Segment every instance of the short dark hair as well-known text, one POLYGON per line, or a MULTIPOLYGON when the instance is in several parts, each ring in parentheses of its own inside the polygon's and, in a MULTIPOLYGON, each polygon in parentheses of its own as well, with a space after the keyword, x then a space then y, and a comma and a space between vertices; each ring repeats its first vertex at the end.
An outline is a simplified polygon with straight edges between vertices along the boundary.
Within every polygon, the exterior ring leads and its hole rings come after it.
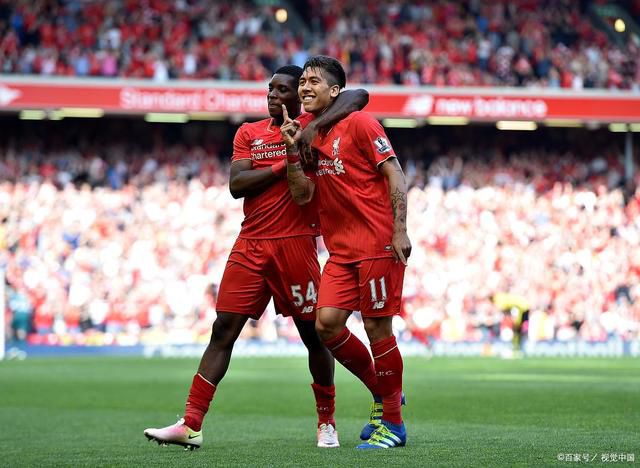
POLYGON ((346 85, 346 75, 344 69, 339 61, 332 57, 321 55, 317 55, 307 60, 302 68, 305 70, 309 68, 315 68, 323 70, 327 75, 327 81, 329 81, 330 85, 338 85, 342 90, 346 85))
POLYGON ((294 65, 286 65, 277 69, 274 74, 282 74, 290 76, 294 78, 296 83, 299 81, 301 76, 302 76, 303 70, 301 67, 294 65))

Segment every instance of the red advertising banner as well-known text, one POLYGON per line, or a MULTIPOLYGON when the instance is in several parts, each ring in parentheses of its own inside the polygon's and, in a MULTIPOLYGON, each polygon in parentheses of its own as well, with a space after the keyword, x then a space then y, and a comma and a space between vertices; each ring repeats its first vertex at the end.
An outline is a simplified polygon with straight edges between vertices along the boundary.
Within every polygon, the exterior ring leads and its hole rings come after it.
MULTIPOLYGON (((497 88, 448 88, 384 87, 367 86, 371 100, 366 110, 379 117, 408 117, 423 118, 435 116, 465 117, 472 121, 570 119, 606 122, 640 122, 640 93, 555 91, 497 88)), ((99 108, 108 113, 129 113, 166 112, 185 113, 204 112, 227 114, 266 115, 266 85, 259 83, 179 82, 160 86, 141 81, 108 81, 85 79, 13 79, 3 76, 0 80, 0 110, 76 108, 99 108)))

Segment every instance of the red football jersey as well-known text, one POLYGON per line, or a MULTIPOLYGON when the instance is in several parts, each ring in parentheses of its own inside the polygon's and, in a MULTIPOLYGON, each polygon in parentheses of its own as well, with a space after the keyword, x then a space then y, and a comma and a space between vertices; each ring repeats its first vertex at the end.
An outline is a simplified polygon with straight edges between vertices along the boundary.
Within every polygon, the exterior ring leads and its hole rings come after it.
MULTIPOLYGON (((319 235, 319 227, 317 209, 315 203, 309 207, 301 207, 296 204, 290 194, 286 176, 257 195, 244 197, 244 217, 239 237, 249 239, 269 239, 305 235, 319 235)), ((252 160, 252 169, 268 168, 286 157, 286 148, 281 136, 280 127, 273 123, 272 118, 250 123, 244 123, 235 134, 232 161, 247 159, 252 160)), ((313 120, 313 115, 305 113, 297 117, 303 127, 313 120)))
POLYGON ((319 134, 313 142, 313 147, 318 150, 317 190, 321 229, 325 243, 333 261, 339 263, 350 263, 365 259, 394 256, 391 245, 393 230, 393 215, 389 197, 387 180, 379 170, 379 164, 396 156, 380 123, 367 113, 359 111, 351 114, 331 128, 326 135, 319 134))

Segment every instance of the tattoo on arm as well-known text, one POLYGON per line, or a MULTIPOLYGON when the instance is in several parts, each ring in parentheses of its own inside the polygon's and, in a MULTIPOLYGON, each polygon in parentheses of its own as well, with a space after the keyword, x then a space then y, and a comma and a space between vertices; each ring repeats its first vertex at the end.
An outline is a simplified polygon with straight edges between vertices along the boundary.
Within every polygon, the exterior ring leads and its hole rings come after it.
POLYGON ((391 190, 390 197, 394 220, 394 230, 406 230, 407 210, 408 205, 407 200, 406 185, 403 170, 398 167, 395 171, 396 180, 401 183, 395 185, 391 190))
POLYGON ((289 188, 294 201, 298 204, 303 204, 309 201, 309 184, 311 183, 307 176, 305 175, 300 162, 293 163, 295 164, 289 163, 287 166, 287 175, 289 188))

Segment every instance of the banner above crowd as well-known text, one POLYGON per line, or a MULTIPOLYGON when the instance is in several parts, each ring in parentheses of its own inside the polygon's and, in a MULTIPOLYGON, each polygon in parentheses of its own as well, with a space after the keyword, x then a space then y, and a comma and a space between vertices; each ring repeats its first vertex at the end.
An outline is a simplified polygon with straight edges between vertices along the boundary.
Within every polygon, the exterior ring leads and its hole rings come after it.
MULTIPOLYGON (((54 79, 1 77, 0 82, 0 110, 16 111, 23 110, 49 110, 61 108, 84 108, 99 109, 110 114, 142 114, 152 112, 175 113, 214 113, 223 117, 233 115, 262 116, 266 114, 266 83, 195 82, 175 82, 159 85, 145 81, 86 79, 54 79)), ((585 122, 640 122, 640 94, 631 92, 534 90, 521 88, 449 88, 366 86, 370 94, 370 102, 366 110, 381 118, 423 118, 442 117, 465 118, 471 121, 523 120, 575 119, 585 122)))

